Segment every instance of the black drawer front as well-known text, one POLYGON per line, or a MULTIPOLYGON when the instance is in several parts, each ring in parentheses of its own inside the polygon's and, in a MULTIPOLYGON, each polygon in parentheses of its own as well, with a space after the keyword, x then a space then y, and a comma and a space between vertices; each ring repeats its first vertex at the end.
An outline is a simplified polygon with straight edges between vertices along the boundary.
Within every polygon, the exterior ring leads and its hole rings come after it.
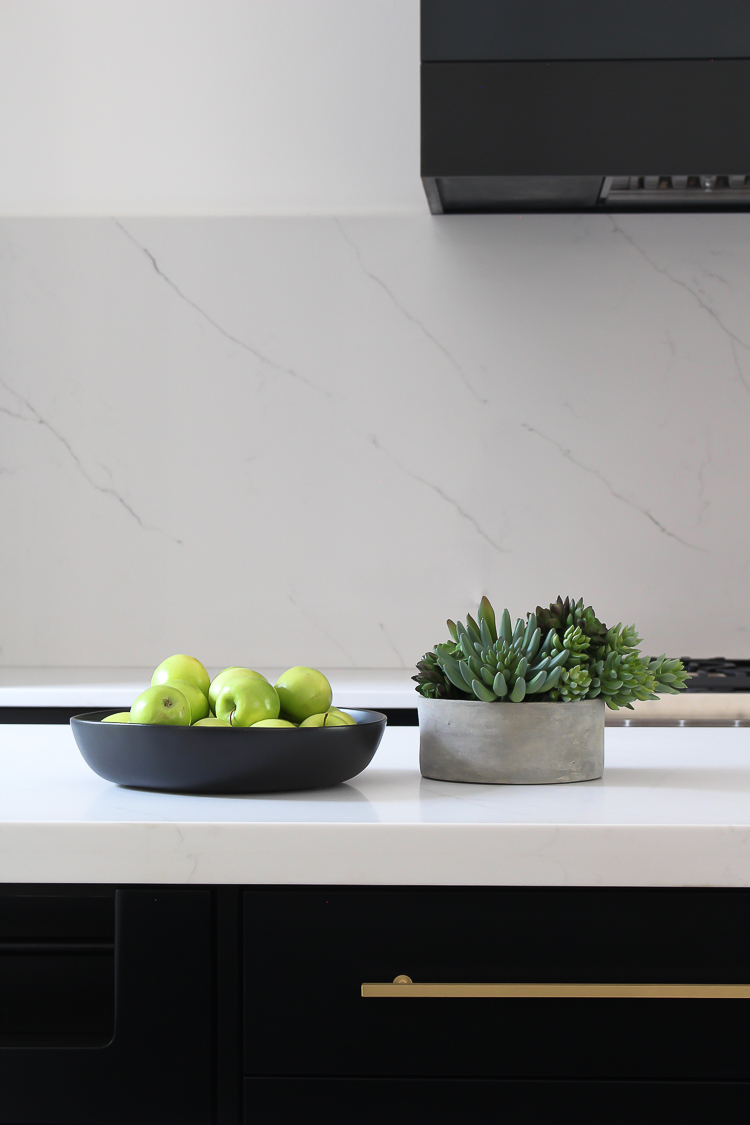
POLYGON ((0 1047, 103 1047, 110 1041, 114 1033, 115 979, 113 954, 63 951, 51 954, 36 952, 0 954, 0 1047))
POLYGON ((488 1122, 506 1122, 510 1125, 545 1125, 569 1119, 579 1125, 649 1125, 677 1121, 682 1125, 705 1125, 710 1122, 745 1125, 750 1085, 742 1083, 542 1081, 475 1079, 369 1079, 253 1078, 244 1080, 244 1122, 248 1125, 300 1125, 301 1121, 353 1125, 471 1125, 488 1122))
POLYGON ((310 890, 248 891, 244 905, 245 963, 244 1062, 247 1075, 497 1076, 519 1078, 750 1080, 750 1054, 743 1029, 750 1015, 750 1000, 678 999, 362 999, 360 985, 406 974, 416 982, 459 983, 663 983, 750 984, 750 894, 745 890, 494 889, 310 890))

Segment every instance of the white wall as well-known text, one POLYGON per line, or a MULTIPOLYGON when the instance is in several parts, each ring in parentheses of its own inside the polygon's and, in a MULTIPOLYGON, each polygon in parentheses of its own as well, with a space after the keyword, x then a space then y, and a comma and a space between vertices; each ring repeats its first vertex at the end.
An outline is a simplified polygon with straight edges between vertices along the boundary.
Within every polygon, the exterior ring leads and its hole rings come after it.
POLYGON ((444 619, 470 611, 483 591, 518 614, 561 592, 586 596, 608 621, 636 621, 651 652, 750 655, 750 525, 747 515, 750 396, 750 217, 743 215, 430 217, 418 180, 417 0, 275 0, 271 3, 14 3, 0 4, 0 165, 0 664, 150 666, 171 651, 193 651, 208 664, 407 666, 444 634, 444 619), (290 35, 296 61, 275 91, 267 83, 290 35), (360 70, 369 73, 361 93, 350 93, 360 70))
POLYGON ((138 215, 421 212, 424 206, 419 174, 418 74, 418 0, 2 0, 0 14, 0 213, 8 215, 138 215))

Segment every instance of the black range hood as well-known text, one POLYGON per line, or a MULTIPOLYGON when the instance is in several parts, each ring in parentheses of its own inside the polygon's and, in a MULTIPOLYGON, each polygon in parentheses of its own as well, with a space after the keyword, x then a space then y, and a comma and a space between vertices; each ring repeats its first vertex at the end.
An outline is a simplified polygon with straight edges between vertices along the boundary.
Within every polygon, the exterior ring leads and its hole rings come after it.
POLYGON ((750 0, 421 0, 421 175, 432 213, 521 211, 750 210, 750 0))

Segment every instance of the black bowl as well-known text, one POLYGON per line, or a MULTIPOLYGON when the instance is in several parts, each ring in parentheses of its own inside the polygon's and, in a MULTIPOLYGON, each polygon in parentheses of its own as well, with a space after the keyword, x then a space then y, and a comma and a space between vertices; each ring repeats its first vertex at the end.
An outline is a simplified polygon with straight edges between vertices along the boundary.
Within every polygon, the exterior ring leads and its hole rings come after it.
POLYGON ((118 712, 111 709, 74 716, 70 721, 75 740, 84 759, 97 775, 117 784, 146 789, 198 794, 270 792, 326 788, 343 782, 360 773, 371 762, 386 727, 386 716, 376 711, 346 709, 356 720, 356 725, 325 728, 260 728, 174 727, 159 725, 102 723, 104 717, 118 712))

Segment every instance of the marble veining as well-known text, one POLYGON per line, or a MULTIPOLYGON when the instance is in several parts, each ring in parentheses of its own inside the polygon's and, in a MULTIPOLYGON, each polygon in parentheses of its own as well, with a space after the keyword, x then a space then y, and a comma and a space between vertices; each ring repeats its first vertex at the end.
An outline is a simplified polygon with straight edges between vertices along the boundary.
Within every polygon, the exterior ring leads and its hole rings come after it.
POLYGON ((746 509, 750 363, 750 232, 744 215, 424 217, 191 219, 0 219, 0 516, 8 532, 0 541, 0 664, 147 667, 173 649, 197 652, 206 662, 407 668, 444 633, 444 617, 469 610, 484 591, 517 613, 561 592, 585 595, 608 621, 636 621, 650 651, 748 656, 750 540, 746 509))
POLYGON ((250 344, 229 332, 224 328, 200 306, 183 292, 170 277, 165 274, 148 248, 136 240, 121 221, 113 218, 113 222, 138 249, 147 257, 158 276, 163 279, 177 295, 181 299, 197 312, 215 329, 228 340, 247 351, 262 363, 269 366, 275 371, 306 383, 310 386, 316 386, 298 372, 290 368, 282 366, 250 344))
POLYGON ((453 507, 460 516, 472 526, 477 533, 492 547, 499 552, 508 552, 512 549, 500 545, 481 527, 476 518, 467 511, 454 499, 450 496, 438 485, 424 478, 411 470, 389 452, 380 444, 376 435, 370 435, 370 440, 375 449, 384 455, 404 473, 417 483, 421 484, 435 492, 440 498, 453 507))
MULTIPOLYGON (((13 410, 6 407, 0 408, 0 412, 7 416, 23 422, 31 422, 44 427, 65 449, 84 479, 95 489, 103 494, 113 496, 141 527, 150 530, 160 530, 153 528, 147 527, 139 516, 114 487, 101 485, 94 480, 83 464, 68 440, 47 420, 41 416, 34 406, 16 391, 11 388, 5 380, 0 378, 0 384, 20 406, 24 408, 24 412, 13 410)), ((112 474, 106 466, 100 465, 104 472, 112 479, 112 474)))
MULTIPOLYGON (((635 238, 617 222, 614 216, 610 216, 614 230, 626 240, 656 272, 661 274, 690 294, 695 300, 700 308, 705 311, 718 327, 728 340, 740 383, 750 395, 750 388, 736 348, 741 347, 746 354, 750 354, 750 345, 724 323, 720 314, 705 290, 698 281, 691 284, 676 276, 665 266, 661 266, 654 262, 645 249, 639 245, 635 238)), ((698 273, 703 279, 719 282, 731 290, 731 283, 714 271, 699 266, 698 273)), ((669 339, 670 348, 675 355, 675 344, 669 339)))
POLYGON ((385 292, 395 307, 430 340, 448 360, 455 369, 468 390, 478 402, 486 405, 489 400, 479 394, 469 381, 464 370, 456 358, 448 349, 396 296, 393 291, 383 279, 367 267, 360 250, 348 232, 342 220, 333 219, 345 240, 351 246, 357 261, 364 274, 385 292))
MULTIPOLYGON (((614 489, 612 485, 599 470, 584 464, 575 457, 571 450, 553 438, 525 422, 521 422, 524 429, 556 447, 563 457, 582 470, 594 476, 601 481, 613 497, 640 512, 648 519, 663 533, 685 546, 705 553, 707 549, 688 542, 661 524, 648 509, 641 507, 630 499, 614 489)), ((705 467, 703 463, 699 470, 699 478, 701 491, 704 487, 702 473, 705 467)))

